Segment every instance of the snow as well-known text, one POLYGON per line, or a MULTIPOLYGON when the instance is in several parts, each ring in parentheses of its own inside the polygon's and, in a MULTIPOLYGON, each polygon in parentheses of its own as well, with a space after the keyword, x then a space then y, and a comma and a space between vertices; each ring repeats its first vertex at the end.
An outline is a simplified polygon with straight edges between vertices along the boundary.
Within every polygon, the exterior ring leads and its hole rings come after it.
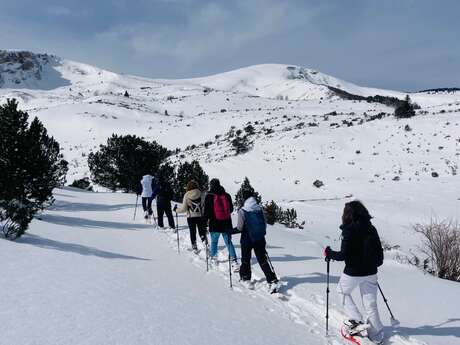
MULTIPOLYGON (((261 302, 244 294, 232 292, 218 274, 206 274, 203 269, 192 264, 190 254, 177 255, 168 243, 166 234, 153 230, 152 226, 132 221, 134 199, 132 195, 79 192, 67 189, 56 191, 57 201, 55 207, 33 223, 31 231, 17 242, 0 241, 2 268, 0 283, 2 287, 0 321, 3 330, 0 339, 1 344, 211 344, 230 340, 242 344, 293 343, 305 336, 306 330, 285 318, 280 317, 268 306, 264 307, 261 302)), ((311 343, 320 344, 320 338, 311 343)))
MULTIPOLYGON (((56 191, 57 204, 33 223, 28 234, 16 242, 0 241, 0 261, 3 265, 0 281, 0 320, 4 330, 0 344, 186 344, 228 342, 271 344, 324 344, 324 263, 321 258, 322 248, 327 245, 337 248, 340 242, 338 228, 341 212, 346 201, 358 198, 368 206, 381 237, 387 244, 401 248, 386 253, 386 261, 380 275, 382 286, 401 325, 398 329, 387 328, 392 344, 456 344, 460 338, 458 284, 435 278, 404 262, 404 257, 420 253, 420 238, 412 229, 413 224, 428 221, 431 217, 458 218, 460 204, 458 167, 460 163, 460 92, 413 93, 409 96, 422 107, 414 118, 399 121, 392 116, 393 109, 382 104, 342 100, 331 94, 327 86, 338 87, 350 93, 365 96, 378 94, 403 98, 407 93, 361 87, 308 68, 288 65, 258 65, 203 78, 176 80, 150 79, 118 74, 80 63, 49 56, 34 67, 41 72, 39 80, 34 74, 24 74, 16 65, 17 73, 0 73, 0 104, 15 96, 31 117, 37 116, 61 145, 62 152, 70 164, 68 182, 89 175, 86 156, 113 134, 133 134, 156 141, 170 149, 181 148, 174 161, 198 159, 210 177, 218 177, 233 196, 246 175, 265 201, 274 200, 283 207, 294 207, 305 224, 305 230, 287 230, 277 226, 269 230, 268 248, 277 272, 285 282, 283 300, 267 296, 260 282, 254 292, 245 290, 237 282, 234 291, 229 290, 225 263, 219 271, 206 274, 204 260, 185 251, 188 241, 185 230, 181 232, 184 253, 176 255, 174 235, 154 231, 150 225, 131 221, 134 196, 115 193, 84 193, 69 189, 56 191), (227 134, 231 127, 240 131, 250 122, 254 126, 253 147, 247 154, 235 156, 227 134), (324 187, 316 188, 311 184, 317 179, 324 181, 324 187), (10 83, 12 74, 21 79, 21 84, 10 83), (388 114, 379 119, 372 118, 380 113, 388 114), (131 97, 122 97, 126 90, 131 97)), ((333 286, 331 327, 335 335, 343 314, 333 286)), ((333 263, 332 283, 336 284, 343 264, 333 263)), ((388 327, 385 307, 381 303, 381 313, 388 327)), ((332 336, 328 343, 339 344, 338 339, 332 336)))
MULTIPOLYGON (((161 231, 139 219, 132 221, 136 196, 122 193, 90 193, 67 188, 55 191, 56 204, 33 222, 30 231, 16 242, 0 241, 0 259, 2 263, 0 322, 2 326, 1 344, 209 344, 234 342, 240 344, 341 344, 338 331, 343 314, 335 289, 343 264, 331 263, 331 303, 330 338, 324 339, 325 291, 325 264, 322 258, 322 247, 310 231, 289 230, 278 226, 268 228, 267 249, 276 271, 283 282, 281 299, 268 294, 259 268, 254 259, 253 268, 257 283, 254 291, 247 290, 234 277, 234 289, 230 290, 226 261, 207 273, 203 250, 198 257, 190 251, 190 243, 184 217, 179 217, 181 252, 177 253, 175 235, 170 231, 161 231)), ((390 344, 456 344, 460 335, 458 316, 458 283, 444 281, 425 275, 416 269, 387 259, 379 275, 380 282, 395 315, 402 324, 397 328, 391 328, 387 311, 380 298, 380 310, 390 344)), ((221 242, 220 259, 226 260, 226 251, 221 242)), ((322 201, 322 207, 333 209, 333 204, 322 201)), ((236 245, 240 241, 236 235, 233 240, 236 245)), ((339 242, 330 242, 334 247, 339 242)))

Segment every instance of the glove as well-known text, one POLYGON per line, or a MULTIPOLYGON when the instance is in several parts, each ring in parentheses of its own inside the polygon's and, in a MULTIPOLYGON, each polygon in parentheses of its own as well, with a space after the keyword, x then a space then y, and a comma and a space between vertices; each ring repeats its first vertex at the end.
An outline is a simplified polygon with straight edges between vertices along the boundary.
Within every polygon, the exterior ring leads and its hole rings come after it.
POLYGON ((173 208, 173 211, 176 212, 177 208, 178 208, 176 203, 173 208))
POLYGON ((240 231, 239 231, 237 227, 235 227, 228 233, 233 234, 237 234, 242 232, 240 231))
POLYGON ((325 258, 325 261, 330 261, 331 259, 331 251, 332 251, 330 247, 328 246, 324 249, 324 253, 323 254, 325 258))

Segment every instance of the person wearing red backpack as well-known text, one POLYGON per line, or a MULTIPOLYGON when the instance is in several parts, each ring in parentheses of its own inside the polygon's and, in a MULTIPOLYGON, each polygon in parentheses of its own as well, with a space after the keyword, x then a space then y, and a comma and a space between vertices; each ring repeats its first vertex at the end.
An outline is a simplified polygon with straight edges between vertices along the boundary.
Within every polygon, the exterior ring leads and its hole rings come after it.
POLYGON ((231 197, 220 184, 219 179, 212 179, 210 182, 210 189, 205 198, 204 216, 209 226, 209 230, 211 238, 211 245, 210 250, 211 264, 217 265, 217 260, 218 242, 220 235, 222 235, 229 254, 229 258, 231 262, 232 269, 236 272, 239 270, 235 249, 231 239, 231 233, 233 230, 231 215, 233 211, 233 205, 231 197))

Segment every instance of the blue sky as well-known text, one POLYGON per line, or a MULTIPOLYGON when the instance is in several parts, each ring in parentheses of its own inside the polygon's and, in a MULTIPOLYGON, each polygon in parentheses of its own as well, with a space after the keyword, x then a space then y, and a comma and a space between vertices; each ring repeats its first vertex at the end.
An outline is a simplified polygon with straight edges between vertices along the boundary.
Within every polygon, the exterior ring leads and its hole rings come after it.
POLYGON ((183 78, 207 75, 249 65, 264 63, 277 63, 294 64, 312 68, 362 85, 411 91, 434 87, 460 86, 460 26, 459 22, 460 0, 230 0, 222 1, 192 0, 21 0, 10 1, 0 0, 0 48, 26 49, 38 52, 49 52, 66 58, 91 64, 118 72, 161 78, 183 78))

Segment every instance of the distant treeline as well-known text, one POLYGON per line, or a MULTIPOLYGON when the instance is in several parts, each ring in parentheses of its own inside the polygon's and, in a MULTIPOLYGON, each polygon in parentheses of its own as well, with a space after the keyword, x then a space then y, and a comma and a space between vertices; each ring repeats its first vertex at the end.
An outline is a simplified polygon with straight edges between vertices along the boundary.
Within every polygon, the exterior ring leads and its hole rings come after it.
POLYGON ((328 86, 329 89, 338 96, 343 99, 349 100, 364 101, 371 103, 379 103, 395 108, 399 107, 403 101, 395 97, 383 96, 380 95, 368 96, 367 97, 353 94, 347 92, 338 88, 332 87, 333 86, 328 86))
POLYGON ((428 89, 419 91, 417 91, 421 93, 426 92, 455 92, 460 91, 460 88, 454 87, 452 88, 440 88, 428 89))

